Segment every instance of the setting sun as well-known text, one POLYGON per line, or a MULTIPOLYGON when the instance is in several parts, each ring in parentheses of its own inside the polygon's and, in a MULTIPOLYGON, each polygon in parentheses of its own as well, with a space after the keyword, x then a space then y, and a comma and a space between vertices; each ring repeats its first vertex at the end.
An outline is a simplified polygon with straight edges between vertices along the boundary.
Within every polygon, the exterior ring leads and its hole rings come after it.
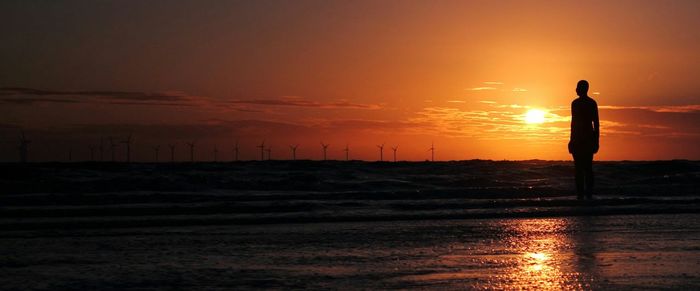
POLYGON ((542 110, 536 109, 531 109, 526 112, 525 117, 524 119, 526 123, 531 124, 536 124, 543 123, 545 120, 545 116, 546 112, 542 110))

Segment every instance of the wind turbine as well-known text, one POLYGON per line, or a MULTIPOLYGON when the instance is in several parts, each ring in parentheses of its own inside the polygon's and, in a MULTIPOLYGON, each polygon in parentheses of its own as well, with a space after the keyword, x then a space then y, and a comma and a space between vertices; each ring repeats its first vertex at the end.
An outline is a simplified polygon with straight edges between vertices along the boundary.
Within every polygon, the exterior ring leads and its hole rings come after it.
POLYGON ((296 145, 291 145, 289 146, 292 152, 292 160, 296 160, 296 151, 298 147, 298 144, 294 144, 296 145))
POLYGON ((190 149, 190 161, 193 162, 194 162, 194 153, 195 141, 191 141, 193 142, 186 142, 190 149))
POLYGON ((176 144, 169 144, 170 152, 171 162, 174 162, 175 160, 175 150, 176 144))
POLYGON ((380 144, 382 145, 377 145, 378 149, 379 147, 380 153, 380 161, 383 161, 383 150, 385 143, 380 144))
POLYGON ((349 159, 349 146, 346 142, 346 146, 343 150, 345 153, 345 160, 348 161, 349 159))
POLYGON ((236 140, 234 148, 234 160, 237 161, 239 160, 239 142, 240 141, 236 140))
POLYGON ((395 147, 391 147, 391 148, 393 151, 393 161, 396 162, 396 157, 398 146, 397 144, 395 147))
POLYGON ((26 139, 23 129, 19 138, 20 143, 19 148, 20 158, 20 162, 25 163, 28 161, 28 146, 31 142, 30 140, 26 139))
POLYGON ((72 162, 72 148, 69 147, 68 152, 68 161, 71 162, 72 162))
POLYGON ((261 152, 261 160, 264 160, 265 146, 265 140, 263 140, 260 145, 256 146, 256 147, 260 148, 261 152))
POLYGON ((156 145, 153 149, 155 153, 155 161, 156 163, 159 162, 159 155, 160 145, 156 145))
POLYGON ((434 143, 431 143, 431 147, 427 150, 430 151, 431 151, 431 161, 435 162, 434 161, 434 156, 435 150, 434 143))
POLYGON ((267 159, 268 161, 271 160, 271 147, 269 147, 266 149, 265 150, 267 153, 267 159))
POLYGON ((92 161, 96 160, 94 158, 94 155, 96 147, 92 145, 89 146, 90 154, 90 160, 92 161))
POLYGON ((100 161, 104 161, 104 138, 101 137, 100 140, 100 144, 98 148, 99 149, 100 157, 100 161))
POLYGON ((218 160, 218 149, 215 145, 214 149, 213 154, 214 152, 214 162, 217 162, 218 160))
POLYGON ((126 137, 128 138, 120 143, 122 143, 126 144, 126 162, 129 163, 130 161, 130 149, 132 137, 132 134, 130 134, 126 137))
POLYGON ((327 151, 329 144, 324 144, 323 142, 319 143, 321 144, 323 151, 323 159, 324 161, 327 160, 327 151))
POLYGON ((110 146, 111 156, 111 161, 114 162, 116 161, 115 157, 116 153, 116 149, 117 145, 112 137, 109 137, 110 146))

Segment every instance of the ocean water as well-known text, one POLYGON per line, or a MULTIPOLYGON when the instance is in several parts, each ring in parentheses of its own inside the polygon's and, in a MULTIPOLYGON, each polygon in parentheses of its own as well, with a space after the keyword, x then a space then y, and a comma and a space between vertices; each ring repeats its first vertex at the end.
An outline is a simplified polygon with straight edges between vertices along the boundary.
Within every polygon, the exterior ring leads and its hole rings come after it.
POLYGON ((218 290, 266 289, 279 290, 302 289, 428 289, 451 290, 459 289, 616 290, 643 289, 694 290, 700 287, 700 214, 645 214, 535 218, 487 218, 483 219, 384 221, 253 225, 186 226, 33 230, 0 232, 0 248, 5 250, 0 261, 0 283, 3 289, 32 290, 81 289, 195 289, 218 290))
POLYGON ((596 192, 594 201, 575 201, 572 164, 566 161, 491 161, 475 160, 451 162, 405 162, 281 161, 218 163, 166 163, 156 164, 94 163, 0 164, 0 189, 4 190, 0 198, 0 225, 6 229, 81 228, 187 225, 303 223, 362 221, 581 216, 626 214, 697 213, 700 208, 700 162, 691 161, 609 162, 596 162, 596 192))
POLYGON ((594 201, 576 201, 570 161, 473 161, 449 162, 402 162, 397 163, 293 161, 153 164, 93 163, 0 164, 0 249, 0 285, 4 289, 32 290, 61 289, 153 289, 174 288, 215 290, 246 289, 384 289, 388 288, 451 289, 700 289, 700 161, 601 162, 596 164, 597 188, 594 201))

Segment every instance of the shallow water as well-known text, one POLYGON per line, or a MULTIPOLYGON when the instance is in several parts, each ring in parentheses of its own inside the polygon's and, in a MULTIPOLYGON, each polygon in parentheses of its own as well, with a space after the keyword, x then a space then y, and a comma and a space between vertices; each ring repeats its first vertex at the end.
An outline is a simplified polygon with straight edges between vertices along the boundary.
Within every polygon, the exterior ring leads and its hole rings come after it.
POLYGON ((40 163, 21 164, 0 163, 0 230, 155 227, 285 223, 356 222, 445 219, 554 217, 607 215, 700 213, 700 161, 595 162, 596 188, 593 202, 575 200, 572 162, 568 161, 472 161, 436 162, 284 161, 213 163, 40 163))
POLYGON ((597 183, 595 201, 575 201, 571 163, 562 161, 475 161, 423 163, 409 162, 392 163, 296 161, 150 164, 92 163, 0 164, 0 289, 159 289, 171 287, 185 289, 372 289, 395 288, 480 289, 700 289, 700 165, 698 161, 604 162, 596 163, 597 183))
POLYGON ((670 215, 635 215, 508 219, 439 220, 349 223, 288 224, 248 226, 213 226, 96 230, 3 232, 0 238, 0 248, 5 250, 0 268, 0 283, 3 287, 24 289, 59 288, 154 288, 171 287, 220 289, 265 288, 278 289, 301 288, 360 288, 521 289, 630 289, 696 289, 700 287, 700 214, 674 214, 670 215))

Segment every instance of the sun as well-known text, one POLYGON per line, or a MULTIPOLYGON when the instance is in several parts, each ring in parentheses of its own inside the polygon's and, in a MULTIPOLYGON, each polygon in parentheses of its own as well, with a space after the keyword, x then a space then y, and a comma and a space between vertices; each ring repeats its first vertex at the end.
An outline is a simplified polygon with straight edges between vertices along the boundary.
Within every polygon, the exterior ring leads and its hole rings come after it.
POLYGON ((546 112, 542 110, 538 109, 531 109, 526 112, 524 119, 525 122, 529 124, 539 124, 544 122, 545 120, 545 116, 546 112))

